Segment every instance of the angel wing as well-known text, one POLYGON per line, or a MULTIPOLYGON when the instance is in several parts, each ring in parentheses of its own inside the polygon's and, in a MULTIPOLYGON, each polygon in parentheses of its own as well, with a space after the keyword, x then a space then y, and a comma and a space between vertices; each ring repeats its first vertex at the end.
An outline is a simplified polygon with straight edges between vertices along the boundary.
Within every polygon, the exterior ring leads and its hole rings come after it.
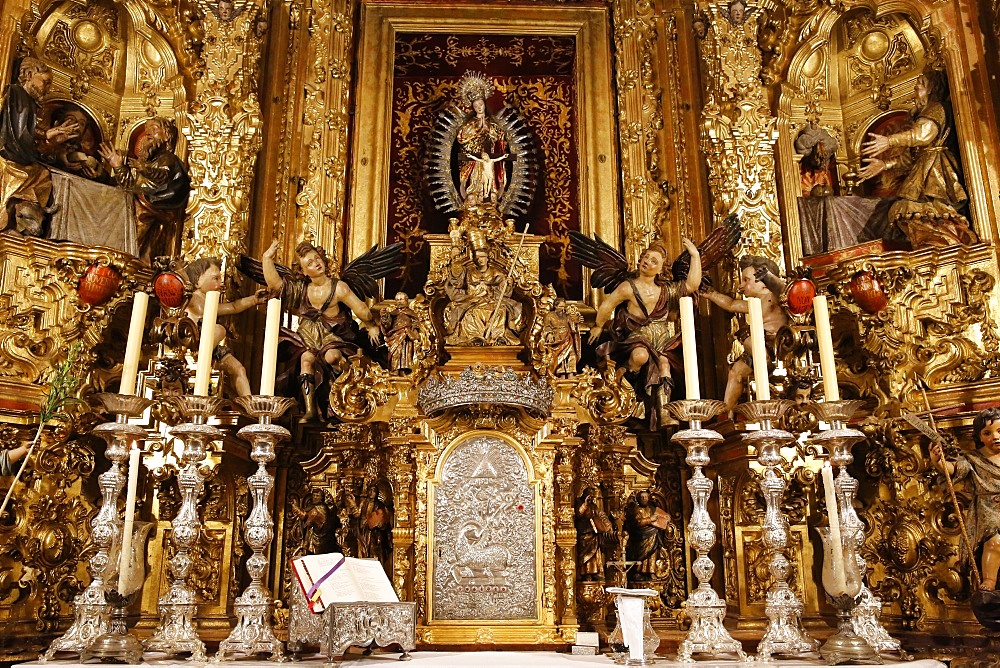
POLYGON ((389 275, 400 267, 399 261, 404 245, 401 241, 381 249, 375 245, 367 252, 350 262, 343 270, 340 279, 347 283, 359 298, 364 299, 378 297, 378 289, 377 280, 389 275))
MULTIPOLYGON (((262 286, 266 286, 266 281, 264 277, 263 268, 261 261, 245 255, 240 255, 237 262, 237 269, 242 273, 255 281, 262 286)), ((277 271, 282 278, 286 278, 291 275, 291 270, 287 267, 283 265, 275 263, 275 267, 277 271)))
MULTIPOLYGON (((728 256, 739 242, 742 234, 742 228, 738 216, 732 215, 728 217, 703 240, 697 246, 700 254, 703 271, 706 271, 716 265, 719 261, 728 256)), ((680 282, 686 278, 690 269, 690 253, 685 250, 678 257, 671 266, 673 279, 680 282)))
POLYGON ((609 294, 628 278, 630 271, 626 258, 619 252, 595 234, 593 238, 574 230, 569 232, 573 257, 580 261, 584 266, 594 270, 590 278, 590 283, 593 288, 602 289, 609 294))

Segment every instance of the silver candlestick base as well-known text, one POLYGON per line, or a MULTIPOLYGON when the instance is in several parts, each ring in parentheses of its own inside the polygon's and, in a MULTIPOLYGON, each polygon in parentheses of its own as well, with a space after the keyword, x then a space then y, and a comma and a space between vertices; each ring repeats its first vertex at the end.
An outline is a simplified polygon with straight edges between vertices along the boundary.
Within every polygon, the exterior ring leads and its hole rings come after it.
POLYGON ((765 613, 769 620, 767 628, 758 647, 759 660, 769 660, 772 654, 798 656, 815 653, 819 647, 819 642, 810 637, 801 626, 802 602, 787 583, 792 569, 786 553, 789 540, 789 524, 781 509, 781 503, 787 484, 781 467, 786 462, 779 449, 796 441, 792 433, 772 427, 793 402, 785 400, 747 402, 736 407, 750 422, 760 423, 761 429, 744 433, 744 438, 756 448, 758 462, 765 469, 759 486, 766 503, 762 532, 763 543, 771 554, 768 568, 772 578, 772 585, 766 596, 765 613))
MULTIPOLYGON (((860 552, 864 542, 864 525, 854 510, 853 504, 858 488, 858 481, 847 472, 847 468, 853 461, 852 447, 866 438, 859 430, 849 428, 845 425, 864 402, 856 399, 832 402, 819 402, 811 406, 819 419, 830 424, 832 428, 820 432, 811 439, 811 444, 822 448, 829 457, 832 466, 840 467, 835 483, 841 514, 842 532, 846 539, 852 540, 859 572, 863 578, 867 570, 867 564, 860 552)), ((881 602, 862 581, 860 594, 852 600, 849 612, 854 632, 880 653, 894 652, 905 658, 900 642, 890 636, 880 622, 881 602)))
POLYGON ((686 462, 693 470, 687 484, 693 503, 691 518, 688 524, 688 541, 698 555, 692 566, 692 572, 698 581, 698 587, 688 596, 683 608, 692 621, 687 635, 678 648, 677 661, 690 662, 694 653, 716 656, 722 654, 735 654, 742 660, 748 660, 740 642, 732 638, 723 623, 726 612, 726 602, 718 596, 709 583, 716 567, 708 555, 716 540, 716 526, 706 509, 715 484, 703 474, 703 468, 710 463, 709 448, 725 439, 717 431, 702 428, 701 423, 723 412, 726 404, 713 400, 682 400, 669 403, 667 408, 676 420, 690 422, 690 428, 676 432, 671 439, 687 450, 686 462))
POLYGON ((142 662, 143 654, 143 648, 141 642, 132 634, 128 632, 126 620, 128 607, 139 595, 141 589, 127 596, 123 596, 116 590, 110 590, 105 593, 106 600, 113 608, 109 630, 97 638, 81 655, 80 662, 84 663, 93 658, 99 659, 101 663, 138 664, 142 662))
POLYGON ((216 660, 226 660, 236 653, 250 655, 269 653, 273 661, 285 661, 283 646, 274 633, 270 622, 273 605, 270 593, 262 583, 268 567, 267 549, 273 537, 273 521, 268 510, 268 497, 275 483, 265 466, 275 459, 275 444, 291 437, 287 429, 271 423, 296 403, 293 399, 271 396, 255 395, 238 398, 236 402, 247 416, 260 420, 258 424, 244 427, 237 434, 252 443, 251 459, 258 463, 258 470, 247 479, 254 501, 253 507, 245 524, 245 540, 253 552, 247 563, 247 569, 252 581, 234 603, 238 621, 228 637, 220 643, 216 660))
POLYGON ((827 594, 827 599, 838 611, 838 632, 829 638, 819 650, 821 657, 831 665, 838 665, 843 663, 862 664, 883 664, 881 656, 866 640, 854 632, 851 619, 851 611, 855 606, 855 597, 844 594, 835 597, 827 594))
POLYGON ((208 418, 216 414, 225 401, 217 397, 181 395, 171 399, 189 421, 172 429, 171 433, 183 442, 184 446, 177 478, 182 500, 178 514, 173 520, 171 539, 175 552, 169 563, 174 579, 169 589, 158 601, 160 621, 153 635, 144 642, 145 650, 171 654, 190 653, 192 661, 206 661, 205 648, 193 624, 197 609, 196 592, 186 581, 193 565, 190 550, 199 538, 201 526, 197 508, 197 499, 203 488, 205 478, 197 466, 206 456, 209 444, 223 436, 223 432, 206 424, 208 418))
POLYGON ((144 440, 148 433, 139 425, 128 424, 128 418, 140 416, 152 402, 141 397, 106 393, 93 395, 102 405, 104 412, 116 415, 116 420, 98 425, 92 432, 106 440, 108 444, 105 455, 111 462, 109 469, 98 477, 102 498, 101 509, 91 522, 93 543, 97 550, 89 563, 88 570, 92 579, 87 588, 74 598, 74 622, 62 636, 53 641, 40 660, 44 662, 54 658, 57 653, 66 652, 81 654, 99 637, 109 631, 111 607, 105 596, 109 588, 106 583, 117 575, 118 562, 113 556, 121 544, 123 524, 118 512, 117 501, 127 476, 123 463, 128 456, 128 449, 132 441, 144 440))

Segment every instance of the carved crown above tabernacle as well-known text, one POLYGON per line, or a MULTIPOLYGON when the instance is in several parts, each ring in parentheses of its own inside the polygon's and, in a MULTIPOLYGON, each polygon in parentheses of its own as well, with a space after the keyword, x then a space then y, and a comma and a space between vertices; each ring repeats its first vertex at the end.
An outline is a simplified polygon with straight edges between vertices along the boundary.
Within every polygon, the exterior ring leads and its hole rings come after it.
POLYGON ((457 376, 432 376, 425 381, 419 392, 418 404, 425 414, 432 415, 454 407, 489 404, 517 407, 537 415, 548 415, 554 398, 554 390, 545 379, 534 378, 530 373, 518 373, 508 367, 487 367, 477 363, 466 368, 457 376))

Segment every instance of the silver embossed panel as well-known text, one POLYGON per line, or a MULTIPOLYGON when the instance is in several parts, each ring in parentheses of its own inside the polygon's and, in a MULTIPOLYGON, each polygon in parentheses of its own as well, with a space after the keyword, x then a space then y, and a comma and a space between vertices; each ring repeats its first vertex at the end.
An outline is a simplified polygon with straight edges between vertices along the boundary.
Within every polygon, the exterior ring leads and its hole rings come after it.
POLYGON ((482 435, 471 438, 453 449, 443 467, 442 482, 435 492, 433 514, 434 526, 432 587, 434 620, 514 620, 537 619, 535 501, 525 462, 514 447, 497 436, 482 435))

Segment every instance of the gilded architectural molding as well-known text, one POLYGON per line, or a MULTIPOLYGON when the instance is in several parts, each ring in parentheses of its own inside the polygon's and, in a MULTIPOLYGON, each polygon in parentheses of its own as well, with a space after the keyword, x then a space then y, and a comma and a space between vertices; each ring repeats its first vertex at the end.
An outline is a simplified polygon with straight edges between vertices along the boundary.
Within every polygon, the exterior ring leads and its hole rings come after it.
POLYGON ((662 37, 656 25, 655 3, 645 0, 616 0, 613 4, 616 86, 618 101, 618 122, 621 147, 620 155, 624 201, 622 216, 624 224, 626 256, 633 265, 641 252, 653 238, 663 236, 672 202, 669 192, 670 186, 662 167, 663 160, 657 134, 664 128, 663 93, 658 75, 667 70, 658 55, 658 43, 662 37))
POLYGON ((743 13, 730 13, 730 6, 716 1, 698 4, 709 25, 701 47, 706 96, 702 111, 701 146, 708 163, 709 181, 716 225, 732 212, 740 215, 743 231, 739 254, 755 254, 770 258, 783 268, 782 231, 779 216, 774 148, 778 135, 776 117, 771 114, 767 91, 761 80, 762 54, 757 45, 757 28, 761 17, 759 4, 750 2, 743 13))
POLYGON ((220 14, 215 5, 206 1, 199 5, 205 34, 201 56, 205 66, 203 75, 196 81, 194 96, 186 111, 178 116, 178 124, 188 142, 188 159, 191 182, 182 252, 187 260, 203 257, 234 257, 247 250, 250 195, 261 141, 260 131, 262 122, 257 94, 262 38, 255 30, 255 20, 264 7, 253 2, 243 5, 230 16, 220 14))

